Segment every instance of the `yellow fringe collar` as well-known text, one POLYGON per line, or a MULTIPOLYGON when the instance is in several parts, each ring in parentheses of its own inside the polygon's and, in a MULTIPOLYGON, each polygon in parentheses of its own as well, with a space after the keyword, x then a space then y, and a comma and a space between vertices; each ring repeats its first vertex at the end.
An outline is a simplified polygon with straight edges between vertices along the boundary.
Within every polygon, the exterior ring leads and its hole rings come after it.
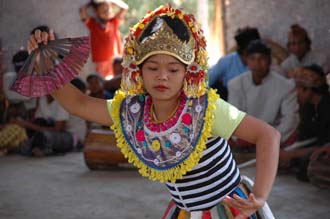
POLYGON ((126 96, 123 91, 117 91, 115 96, 112 102, 112 107, 111 116, 114 123, 111 127, 114 132, 117 141, 117 145, 121 150, 121 151, 128 160, 128 162, 133 164, 136 168, 137 167, 141 175, 155 181, 159 181, 162 183, 169 181, 173 183, 178 179, 181 179, 187 172, 192 170, 195 165, 197 165, 206 147, 206 143, 207 139, 211 137, 211 133, 213 124, 213 118, 214 116, 213 111, 215 108, 215 102, 219 97, 214 90, 210 89, 208 92, 208 103, 206 113, 204 119, 204 123, 202 132, 195 149, 189 156, 186 160, 176 166, 166 170, 157 170, 149 167, 142 162, 130 147, 123 134, 120 119, 120 107, 122 102, 126 96))

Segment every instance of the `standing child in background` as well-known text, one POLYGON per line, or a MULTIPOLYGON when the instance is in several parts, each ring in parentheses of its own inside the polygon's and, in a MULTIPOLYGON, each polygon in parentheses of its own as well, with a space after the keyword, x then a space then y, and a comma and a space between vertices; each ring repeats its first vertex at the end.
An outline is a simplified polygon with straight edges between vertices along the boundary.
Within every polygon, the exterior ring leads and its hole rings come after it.
POLYGON ((100 73, 104 78, 108 79, 112 78, 113 74, 112 67, 112 60, 114 56, 122 53, 121 36, 120 38, 119 26, 122 22, 124 18, 124 15, 128 8, 127 4, 119 0, 92 0, 80 8, 80 15, 82 20, 86 25, 90 32, 90 39, 92 56, 92 60, 95 64, 96 69, 95 70, 100 73), (96 17, 91 17, 88 13, 88 8, 93 7, 96 17), (117 6, 120 10, 115 14, 113 16, 113 11, 112 9, 113 5, 117 6))

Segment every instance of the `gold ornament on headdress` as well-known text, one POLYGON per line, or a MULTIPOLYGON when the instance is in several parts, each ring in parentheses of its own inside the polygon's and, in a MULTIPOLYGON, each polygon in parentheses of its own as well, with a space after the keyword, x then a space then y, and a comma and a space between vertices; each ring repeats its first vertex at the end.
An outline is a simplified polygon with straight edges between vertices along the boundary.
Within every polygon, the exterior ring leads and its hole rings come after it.
POLYGON ((187 43, 183 42, 174 34, 172 29, 168 26, 166 22, 163 22, 161 27, 159 30, 142 42, 136 41, 135 46, 135 61, 137 65, 141 64, 144 61, 151 56, 157 54, 166 54, 171 55, 175 57, 185 64, 189 64, 193 62, 195 58, 194 47, 195 49, 195 42, 192 36, 187 43))
POLYGON ((199 24, 195 20, 194 16, 190 14, 186 14, 182 11, 178 9, 173 9, 169 3, 168 5, 162 6, 146 15, 143 19, 132 28, 129 35, 126 39, 124 48, 123 63, 123 76, 121 85, 121 89, 128 95, 136 95, 144 93, 143 86, 143 82, 139 65, 149 57, 156 54, 165 54, 173 56, 188 66, 183 87, 185 94, 189 97, 199 97, 205 94, 207 87, 207 79, 206 75, 207 71, 207 61, 206 42, 202 31, 199 24), (161 16, 167 16, 173 18, 177 17, 186 25, 190 36, 188 42, 182 42, 164 20, 163 24, 158 30, 142 42, 139 41, 140 37, 151 22, 161 16))

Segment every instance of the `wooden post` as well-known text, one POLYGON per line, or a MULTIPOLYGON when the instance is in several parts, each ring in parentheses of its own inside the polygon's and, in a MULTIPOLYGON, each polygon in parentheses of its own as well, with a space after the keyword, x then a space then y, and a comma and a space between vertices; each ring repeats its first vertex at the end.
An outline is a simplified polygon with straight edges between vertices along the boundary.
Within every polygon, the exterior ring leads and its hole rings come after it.
POLYGON ((214 10, 213 17, 211 25, 210 35, 211 35, 209 44, 210 48, 214 48, 213 54, 211 55, 217 56, 217 59, 226 54, 225 34, 225 30, 224 19, 225 21, 224 14, 224 9, 225 11, 224 4, 223 0, 214 0, 214 10))

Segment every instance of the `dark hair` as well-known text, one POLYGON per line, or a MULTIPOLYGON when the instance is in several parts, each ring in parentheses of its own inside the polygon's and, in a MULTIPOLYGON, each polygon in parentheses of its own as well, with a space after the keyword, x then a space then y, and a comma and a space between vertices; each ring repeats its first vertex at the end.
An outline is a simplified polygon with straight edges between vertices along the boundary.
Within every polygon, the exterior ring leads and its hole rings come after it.
POLYGON ((18 52, 12 57, 12 63, 14 67, 15 71, 15 72, 19 72, 19 71, 24 64, 29 55, 27 50, 22 50, 18 52))
POLYGON ((69 82, 81 91, 85 91, 86 90, 86 86, 84 82, 79 78, 75 78, 69 82))
POLYGON ((263 41, 259 39, 260 40, 257 40, 251 41, 247 48, 247 55, 250 55, 256 53, 260 53, 266 55, 270 57, 271 55, 271 48, 263 41))
POLYGON ((183 42, 188 42, 190 38, 189 32, 187 27, 182 20, 176 17, 173 18, 168 16, 161 16, 156 18, 149 24, 145 30, 141 35, 139 39, 140 42, 142 42, 154 33, 158 31, 162 26, 163 22, 167 22, 165 23, 172 29, 174 34, 183 42))
POLYGON ((325 94, 329 93, 329 86, 326 82, 326 77, 325 73, 323 69, 320 65, 314 64, 313 64, 303 67, 304 69, 308 70, 319 77, 323 82, 320 86, 316 87, 310 87, 311 90, 318 94, 324 95, 325 94))
MULTIPOLYGON (((311 46, 311 40, 306 30, 298 24, 293 24, 292 26, 291 24, 290 30, 288 34, 289 36, 291 35, 295 37, 299 37, 303 38, 308 47, 309 50, 311 46)), ((289 41, 287 45, 288 47, 289 45, 289 41)))
POLYGON ((38 26, 31 30, 30 34, 34 34, 37 29, 38 31, 38 29, 43 32, 48 32, 48 34, 50 30, 48 26, 44 25, 40 25, 42 26, 38 26))
POLYGON ((246 28, 241 28, 237 30, 235 35, 234 37, 238 47, 237 50, 237 52, 241 54, 242 53, 244 52, 250 43, 251 41, 255 40, 260 39, 260 35, 257 28, 251 27, 244 27, 246 28))
POLYGON ((91 6, 95 9, 99 8, 97 7, 104 3, 107 3, 105 1, 101 2, 96 2, 95 0, 91 0, 90 3, 91 6))
MULTIPOLYGON (((45 32, 49 33, 50 32, 50 28, 46 25, 42 25, 38 26, 32 29, 30 32, 31 35, 35 34, 35 31, 39 29, 41 32, 45 32)), ((55 32, 54 33, 55 40, 57 37, 57 36, 55 32)))
POLYGON ((97 78, 100 82, 104 82, 103 81, 102 75, 101 77, 98 73, 91 73, 93 74, 89 74, 86 79, 87 82, 92 79, 95 78, 97 78))
POLYGON ((123 58, 121 57, 115 57, 113 60, 113 64, 121 64, 123 60, 123 58))

